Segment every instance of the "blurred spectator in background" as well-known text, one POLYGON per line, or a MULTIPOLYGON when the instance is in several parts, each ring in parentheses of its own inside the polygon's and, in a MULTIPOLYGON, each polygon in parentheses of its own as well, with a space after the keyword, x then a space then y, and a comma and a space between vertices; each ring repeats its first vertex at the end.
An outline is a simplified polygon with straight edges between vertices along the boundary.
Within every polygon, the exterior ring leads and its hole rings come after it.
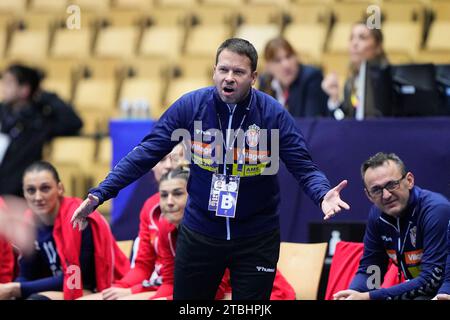
MULTIPOLYGON (((349 74, 345 82, 342 102, 339 97, 341 90, 339 82, 339 76, 334 72, 327 75, 322 83, 322 88, 329 95, 328 106, 329 110, 333 112, 335 118, 339 120, 345 117, 354 117, 360 102, 360 99, 357 94, 358 74, 359 76, 360 67, 365 60, 371 66, 375 66, 383 68, 388 66, 388 61, 383 48, 383 35, 380 29, 369 29, 364 22, 357 22, 352 28, 349 44, 349 57, 350 61, 349 68, 349 74)), ((365 102, 364 111, 364 117, 374 117, 383 115, 382 111, 377 108, 373 99, 369 99, 365 102)), ((371 84, 376 87, 377 83, 371 84)))
POLYGON ((259 89, 269 94, 279 101, 290 113, 293 117, 313 117, 328 116, 330 113, 327 107, 327 97, 325 93, 321 88, 321 83, 323 79, 322 71, 312 66, 302 64, 299 60, 291 44, 284 38, 278 37, 269 41, 266 45, 264 55, 266 62, 266 73, 262 74, 259 80, 260 85, 259 89))
POLYGON ((40 89, 40 83, 44 75, 38 70, 19 64, 13 64, 6 68, 2 75, 1 87, 3 100, 0 104, 0 194, 22 195, 22 176, 25 168, 35 161, 42 159, 42 152, 45 143, 55 136, 74 135, 78 133, 83 124, 71 106, 62 101, 56 94, 46 92, 40 89))

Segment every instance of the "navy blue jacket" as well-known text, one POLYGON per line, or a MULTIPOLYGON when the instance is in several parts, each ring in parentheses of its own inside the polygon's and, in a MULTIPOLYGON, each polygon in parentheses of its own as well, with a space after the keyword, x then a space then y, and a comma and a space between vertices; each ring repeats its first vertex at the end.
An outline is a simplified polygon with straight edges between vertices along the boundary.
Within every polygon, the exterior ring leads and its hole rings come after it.
POLYGON ((445 269, 445 276, 444 281, 438 293, 445 294, 450 294, 450 219, 448 224, 447 239, 447 257, 445 269))
MULTIPOLYGON (((161 160, 178 143, 179 139, 171 140, 172 133, 177 129, 184 128, 190 133, 192 161, 191 172, 188 184, 189 196, 184 215, 183 222, 188 228, 211 237, 222 239, 238 238, 260 234, 279 228, 278 210, 280 199, 279 185, 276 175, 260 175, 272 164, 267 161, 267 150, 258 150, 258 159, 256 164, 249 164, 247 160, 242 172, 237 203, 236 218, 217 217, 213 211, 208 211, 208 205, 212 174, 216 171, 220 173, 237 174, 236 155, 233 164, 215 167, 211 160, 211 147, 215 140, 208 130, 221 128, 224 138, 227 127, 237 130, 243 120, 242 128, 245 132, 250 127, 254 133, 266 129, 279 129, 279 151, 280 157, 313 201, 318 205, 330 188, 329 182, 312 161, 305 144, 305 140, 289 113, 274 99, 265 93, 252 89, 245 99, 232 110, 230 106, 222 102, 215 87, 207 87, 186 94, 176 101, 163 115, 149 135, 125 157, 119 162, 103 182, 96 188, 89 190, 102 202, 117 195, 120 190, 147 172, 161 160), (196 135, 202 137, 203 143, 192 140, 196 135), (196 127, 195 121, 201 121, 201 127, 196 127)), ((244 139, 247 158, 256 155, 253 149, 249 151, 248 140, 244 139)), ((270 151, 274 142, 268 135, 267 147, 270 151)), ((242 139, 235 139, 235 146, 242 142, 242 139)), ((220 144, 213 150, 224 149, 220 144)))
POLYGON ((364 252, 357 272, 349 288, 363 293, 370 290, 370 298, 375 300, 382 299, 412 299, 425 296, 432 297, 436 294, 442 282, 446 258, 446 245, 447 227, 450 216, 450 203, 444 196, 415 186, 410 193, 408 204, 400 218, 395 218, 384 213, 374 206, 370 210, 368 222, 364 239, 364 252), (407 281, 389 288, 374 289, 369 287, 373 282, 370 278, 375 274, 371 266, 379 266, 382 280, 388 267, 389 258, 399 267, 407 281))

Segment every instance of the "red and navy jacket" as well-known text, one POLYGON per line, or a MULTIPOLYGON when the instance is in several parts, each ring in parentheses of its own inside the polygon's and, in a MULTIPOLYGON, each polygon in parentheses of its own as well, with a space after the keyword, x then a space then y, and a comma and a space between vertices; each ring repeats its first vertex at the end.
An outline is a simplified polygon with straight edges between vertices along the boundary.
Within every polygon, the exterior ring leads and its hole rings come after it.
POLYGON ((118 287, 131 288, 132 294, 148 291, 156 291, 161 283, 160 271, 161 265, 158 253, 158 233, 160 216, 161 212, 159 204, 160 196, 157 192, 145 202, 141 210, 140 217, 139 235, 135 242, 137 245, 137 251, 136 258, 133 258, 130 271, 121 279, 115 282, 114 286, 118 287))
MULTIPOLYGON (((53 235, 64 276, 64 281, 63 288, 65 300, 71 300, 79 298, 83 295, 83 287, 82 282, 76 280, 77 270, 81 270, 80 263, 81 233, 78 229, 74 229, 70 221, 74 212, 82 202, 82 199, 68 197, 64 197, 61 202, 59 211, 56 217, 53 231, 53 235)), ((117 244, 106 220, 99 212, 96 211, 87 218, 92 229, 92 237, 94 245, 94 254, 96 285, 97 293, 111 286, 115 280, 122 278, 128 271, 130 266, 128 258, 121 251, 117 244)))
POLYGON ((437 292, 443 279, 446 257, 446 247, 447 227, 450 216, 450 203, 444 196, 415 186, 411 191, 407 206, 398 219, 381 212, 375 205, 371 208, 364 238, 364 252, 357 272, 349 288, 362 292, 370 291, 370 299, 413 299, 417 297, 433 297, 437 292), (388 288, 373 288, 375 272, 373 266, 379 266, 380 279, 383 279, 388 267, 389 260, 396 264, 406 280, 405 282, 388 288))
POLYGON ((191 152, 191 172, 188 183, 188 199, 183 220, 183 224, 190 229, 208 236, 220 239, 228 239, 252 236, 279 229, 279 214, 280 192, 276 174, 263 174, 267 170, 276 168, 281 159, 303 188, 307 195, 319 206, 324 196, 330 189, 330 183, 323 173, 319 171, 308 152, 304 138, 291 115, 272 97, 253 88, 245 99, 233 108, 222 101, 215 87, 207 87, 185 94, 179 99, 164 113, 149 135, 125 157, 121 160, 98 187, 90 190, 102 202, 117 195, 120 190, 150 170, 181 140, 180 135, 189 133, 191 152), (211 182, 213 173, 237 174, 239 169, 241 176, 235 218, 217 217, 214 211, 209 211, 208 206, 211 182), (223 137, 227 137, 227 129, 241 129, 247 134, 245 139, 235 138, 231 164, 213 163, 215 153, 225 156, 224 147, 215 138, 220 127, 223 137), (238 165, 238 150, 244 150, 245 162, 242 166, 238 165), (279 158, 270 152, 279 146, 279 158), (265 148, 262 142, 267 129, 267 142, 265 148), (279 137, 278 141, 271 139, 278 131, 279 137), (276 157, 275 161, 270 160, 271 155, 276 157))

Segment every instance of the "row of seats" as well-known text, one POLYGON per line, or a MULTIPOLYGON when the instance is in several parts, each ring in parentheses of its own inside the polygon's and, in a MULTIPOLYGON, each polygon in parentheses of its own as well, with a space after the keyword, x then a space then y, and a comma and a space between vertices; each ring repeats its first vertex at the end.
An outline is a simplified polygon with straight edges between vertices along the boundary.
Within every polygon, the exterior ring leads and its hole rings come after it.
MULTIPOLYGON (((350 3, 344 2, 329 6, 315 3, 291 6, 288 10, 278 9, 273 6, 242 6, 237 9, 226 7, 200 7, 190 10, 176 7, 143 11, 117 11, 104 14, 92 14, 81 12, 81 29, 70 29, 66 27, 67 13, 25 13, 19 16, 9 15, 0 19, 0 24, 6 26, 0 34, 0 51, 8 58, 41 59, 46 57, 57 58, 80 57, 84 58, 93 56, 103 58, 155 57, 176 58, 181 55, 194 56, 213 56, 218 45, 226 38, 232 36, 242 37, 250 40, 261 54, 268 39, 280 34, 284 35, 304 57, 304 61, 321 64, 324 53, 341 53, 347 51, 349 34, 352 24, 365 16, 368 3, 361 1, 350 3)), ((418 1, 411 2, 386 2, 381 6, 382 20, 381 26, 385 36, 385 48, 387 52, 396 57, 394 62, 410 62, 418 59, 421 54, 438 54, 445 55, 450 53, 450 44, 442 35, 450 32, 450 0, 435 5, 429 9, 418 1)))
MULTIPOLYGON (((214 58, 194 58, 183 58, 173 63, 162 59, 131 59, 127 61, 115 59, 92 59, 83 61, 73 60, 49 60, 37 65, 47 71, 47 77, 43 83, 43 88, 57 93, 66 100, 72 103, 84 122, 83 133, 92 135, 108 133, 108 126, 110 118, 125 117, 158 119, 162 114, 174 101, 187 92, 213 84, 212 78, 214 58)), ((337 55, 327 54, 322 65, 325 74, 336 71, 342 83, 344 81, 348 68, 348 56, 344 54, 337 55)), ((450 55, 445 63, 450 64, 450 55)))
MULTIPOLYGON (((363 2, 367 3, 369 0, 98 0, 94 1, 88 0, 18 0, 12 1, 2 0, 0 3, 0 12, 42 11, 46 12, 63 10, 70 5, 77 5, 88 11, 93 11, 100 12, 115 9, 137 9, 141 10, 150 9, 161 7, 165 8, 170 7, 177 7, 190 8, 200 6, 215 6, 220 5, 234 7, 241 6, 245 4, 258 5, 266 5, 268 4, 280 6, 288 6, 292 4, 301 4, 314 2, 331 5, 348 2, 352 3, 363 2)), ((375 4, 395 2, 406 2, 401 0, 373 0, 369 2, 375 4)), ((415 0, 424 4, 432 4, 438 2, 448 1, 446 0, 415 0)))

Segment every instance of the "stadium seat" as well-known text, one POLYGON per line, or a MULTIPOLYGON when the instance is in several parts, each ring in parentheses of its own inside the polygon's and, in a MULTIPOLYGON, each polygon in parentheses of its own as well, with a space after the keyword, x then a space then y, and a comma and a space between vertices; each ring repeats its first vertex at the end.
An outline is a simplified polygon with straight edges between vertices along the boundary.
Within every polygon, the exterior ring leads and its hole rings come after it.
POLYGON ((72 195, 84 198, 88 185, 88 179, 92 171, 95 155, 95 141, 93 138, 85 137, 56 137, 51 143, 49 158, 48 160, 55 165, 59 172, 64 185, 66 186, 68 195, 72 195))
POLYGON ((373 1, 336 1, 331 4, 334 18, 337 24, 343 23, 352 24, 363 19, 367 14, 367 9, 369 5, 373 4, 373 1))
POLYGON ((133 240, 123 240, 121 241, 117 241, 117 244, 118 246, 127 257, 131 257, 131 255, 133 247, 133 240))
POLYGON ((276 24, 268 24, 264 25, 243 25, 239 27, 236 31, 235 37, 246 39, 252 43, 260 56, 263 56, 264 47, 269 40, 280 35, 280 27, 276 24))
POLYGON ((285 28, 284 37, 291 43, 298 55, 298 56, 303 63, 316 64, 320 64, 322 59, 322 54, 324 50, 327 32, 327 26, 320 24, 290 24, 285 28))
MULTIPOLYGON (((450 42, 442 35, 450 33, 450 20, 448 21, 436 21, 431 25, 428 36, 425 46, 425 49, 428 51, 445 53, 450 56, 450 42)), ((450 10, 450 5, 449 8, 450 10)))
POLYGON ((79 6, 82 12, 104 12, 109 10, 111 1, 109 0, 94 0, 96 1, 88 0, 71 0, 71 3, 79 6))
POLYGON ((139 50, 139 55, 143 57, 166 57, 172 59, 176 58, 181 54, 184 41, 185 33, 184 28, 177 26, 159 26, 155 25, 145 29, 143 35, 139 50))
POLYGON ((194 7, 196 4, 197 6, 197 0, 156 0, 155 6, 156 5, 162 7, 181 7, 185 8, 194 7))
POLYGON ((56 58, 85 58, 91 55, 92 33, 89 28, 82 28, 79 30, 72 30, 65 28, 58 28, 55 32, 53 43, 50 49, 50 56, 56 58))
POLYGON ((13 59, 21 59, 30 61, 44 59, 48 56, 47 55, 49 44, 49 34, 48 30, 29 30, 17 30, 13 33, 10 46, 7 54, 8 58, 13 59))
POLYGON ((169 72, 169 79, 167 93, 164 99, 163 107, 166 108, 185 93, 194 90, 211 85, 213 82, 212 78, 214 61, 207 58, 183 57, 171 66, 169 72))
POLYGON ((387 21, 383 23, 384 47, 388 55, 392 53, 393 54, 402 54, 412 59, 416 56, 420 48, 421 43, 422 31, 422 27, 418 23, 410 22, 389 22, 387 21))
MULTIPOLYGON (((149 112, 148 116, 154 119, 158 119, 161 114, 162 101, 163 95, 164 83, 161 78, 154 78, 136 77, 131 78, 125 78, 123 82, 121 87, 121 91, 119 101, 126 101, 129 103, 133 104, 139 103, 143 101, 149 106, 149 112)), ((146 115, 140 115, 141 117, 146 115)))
POLYGON ((270 5, 283 6, 288 6, 286 5, 290 4, 290 0, 247 0, 247 3, 250 5, 270 5))
POLYGON ((66 9, 69 4, 68 0, 31 0, 30 2, 29 9, 33 11, 50 12, 65 12, 66 9))
POLYGON ((97 57, 104 58, 128 58, 136 55, 137 43, 139 39, 140 30, 137 26, 121 27, 111 26, 100 29, 96 43, 94 53, 97 57))
POLYGON ((116 105, 116 84, 114 79, 108 78, 103 79, 99 78, 80 79, 76 85, 73 102, 74 106, 81 116, 85 124, 82 130, 83 134, 89 134, 104 133, 108 132, 108 125, 110 118, 118 115, 118 109, 116 105))
POLYGON ((46 77, 43 82, 41 86, 42 86, 42 88, 48 91, 54 92, 60 97, 66 101, 71 101, 72 97, 72 88, 71 84, 70 79, 52 78, 48 78, 46 77))
POLYGON ((327 246, 327 243, 318 243, 310 244, 281 242, 280 247, 280 255, 277 267, 283 275, 293 287, 295 291, 297 300, 316 300, 327 246))
POLYGON ((151 0, 115 0, 113 3, 113 7, 114 9, 125 10, 138 10, 143 11, 148 10, 153 8, 153 1, 151 0))
POLYGON ((68 164, 78 165, 84 172, 89 172, 92 168, 92 163, 94 163, 96 148, 95 140, 90 137, 75 136, 77 137, 57 137, 52 142, 50 157, 51 163, 68 164))
POLYGON ((332 29, 328 41, 326 45, 327 49, 327 52, 332 53, 348 53, 349 41, 351 34, 353 23, 348 23, 344 22, 344 23, 335 24, 332 29))
POLYGON ((24 12, 26 9, 27 4, 27 0, 16 0, 14 1, 0 1, 0 12, 9 13, 17 13, 24 12))
POLYGON ((192 11, 190 18, 190 22, 189 27, 184 54, 189 56, 206 57, 214 58, 217 48, 223 41, 231 36, 231 22, 232 12, 229 7, 199 7, 192 11))

